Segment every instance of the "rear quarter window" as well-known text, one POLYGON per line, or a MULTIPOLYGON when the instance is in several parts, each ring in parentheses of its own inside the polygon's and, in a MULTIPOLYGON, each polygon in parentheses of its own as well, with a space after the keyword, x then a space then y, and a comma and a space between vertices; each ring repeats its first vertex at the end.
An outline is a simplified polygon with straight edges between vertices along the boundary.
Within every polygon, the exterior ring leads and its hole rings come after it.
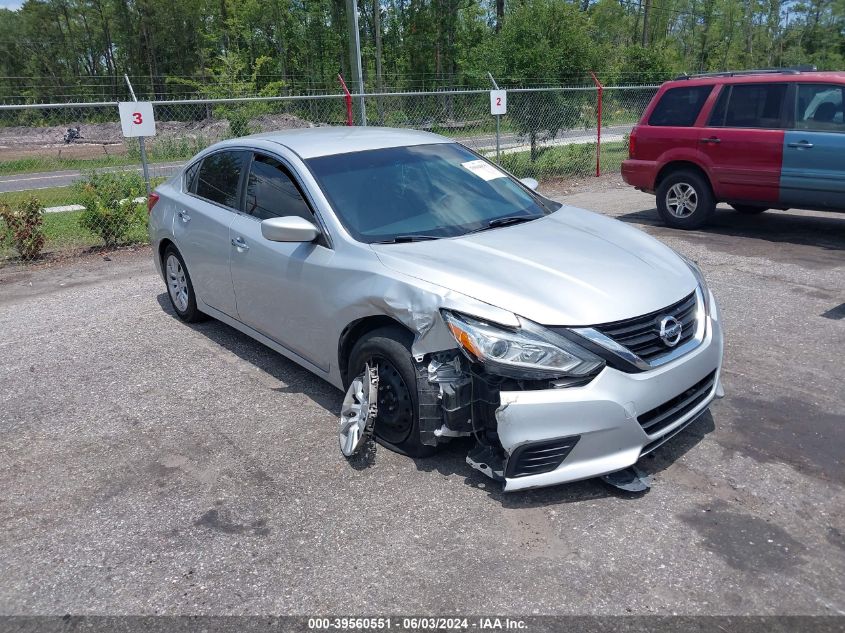
POLYGON ((671 88, 665 91, 649 117, 648 124, 652 126, 663 126, 688 127, 694 124, 705 102, 714 86, 685 86, 683 87, 671 88))

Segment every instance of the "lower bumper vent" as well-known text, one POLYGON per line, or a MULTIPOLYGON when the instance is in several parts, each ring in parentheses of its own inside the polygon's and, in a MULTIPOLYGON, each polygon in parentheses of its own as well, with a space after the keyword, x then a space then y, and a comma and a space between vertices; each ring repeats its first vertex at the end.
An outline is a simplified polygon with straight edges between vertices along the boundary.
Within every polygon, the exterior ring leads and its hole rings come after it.
POLYGON ((565 459, 579 440, 579 435, 521 445, 512 453, 507 462, 506 477, 514 478, 545 473, 555 470, 565 459))
POLYGON ((677 396, 665 402, 657 407, 638 416, 638 421, 645 432, 650 435, 656 434, 673 424, 694 409, 705 400, 712 390, 715 382, 716 374, 715 370, 700 381, 677 396))

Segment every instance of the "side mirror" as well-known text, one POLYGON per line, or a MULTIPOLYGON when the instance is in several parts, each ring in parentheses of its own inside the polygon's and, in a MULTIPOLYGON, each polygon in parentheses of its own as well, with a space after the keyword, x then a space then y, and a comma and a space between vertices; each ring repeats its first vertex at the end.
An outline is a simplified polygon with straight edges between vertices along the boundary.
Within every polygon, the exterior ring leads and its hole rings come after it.
POLYGON ((539 182, 533 178, 528 177, 520 179, 520 182, 527 187, 532 190, 536 190, 539 185, 539 182))
POLYGON ((298 216, 286 216, 266 219, 261 222, 261 229, 262 235, 265 239, 276 242, 312 242, 321 234, 320 230, 314 224, 303 218, 298 216))

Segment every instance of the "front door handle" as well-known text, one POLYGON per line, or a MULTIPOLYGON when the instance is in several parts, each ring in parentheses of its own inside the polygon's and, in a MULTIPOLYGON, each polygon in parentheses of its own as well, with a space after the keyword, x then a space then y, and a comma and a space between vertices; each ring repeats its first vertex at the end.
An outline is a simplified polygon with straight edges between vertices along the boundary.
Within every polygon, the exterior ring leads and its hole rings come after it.
POLYGON ((185 223, 189 222, 191 219, 190 215, 183 211, 179 211, 177 215, 182 220, 184 224, 185 223))
POLYGON ((713 136, 709 137, 700 139, 700 143, 710 143, 717 144, 721 142, 721 139, 717 137, 713 136))
POLYGON ((231 244, 235 247, 240 251, 245 251, 249 250, 248 244, 244 241, 242 237, 238 237, 231 240, 231 244))
POLYGON ((815 145, 805 140, 797 142, 792 142, 788 143, 788 147, 793 148, 806 149, 810 149, 815 145))

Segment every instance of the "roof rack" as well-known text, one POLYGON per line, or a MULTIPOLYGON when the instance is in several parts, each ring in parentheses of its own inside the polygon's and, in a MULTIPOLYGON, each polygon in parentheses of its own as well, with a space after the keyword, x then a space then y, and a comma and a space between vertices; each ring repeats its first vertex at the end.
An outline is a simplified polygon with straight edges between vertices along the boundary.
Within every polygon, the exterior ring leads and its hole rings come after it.
POLYGON ((787 74, 792 75, 804 72, 817 72, 817 67, 813 65, 802 65, 798 66, 783 68, 775 68, 755 69, 739 71, 728 71, 693 74, 691 75, 684 73, 676 77, 675 80, 685 80, 698 78, 721 77, 727 77, 766 74, 787 74))

